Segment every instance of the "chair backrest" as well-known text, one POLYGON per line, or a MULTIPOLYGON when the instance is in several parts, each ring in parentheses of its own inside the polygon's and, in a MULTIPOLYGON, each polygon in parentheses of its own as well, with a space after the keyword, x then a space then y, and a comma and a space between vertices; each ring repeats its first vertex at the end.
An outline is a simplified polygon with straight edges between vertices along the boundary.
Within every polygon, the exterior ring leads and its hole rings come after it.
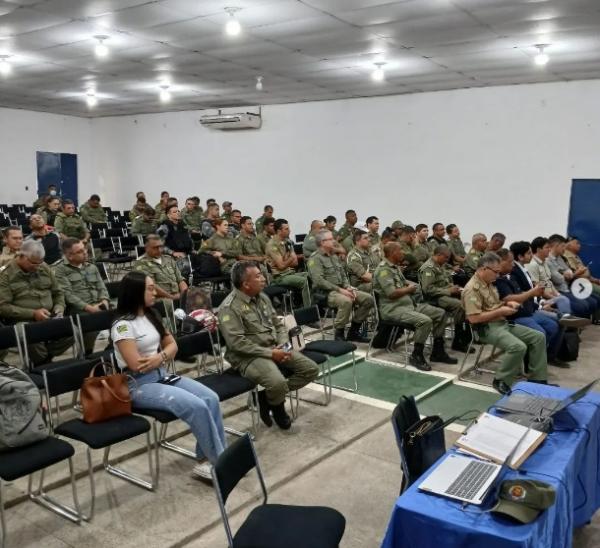
POLYGON ((320 316, 317 305, 314 305, 309 307, 301 308, 294 310, 294 315, 297 325, 300 326, 307 325, 313 323, 320 323, 320 316))
POLYGON ((192 357, 198 355, 209 353, 214 356, 214 350, 211 338, 207 331, 200 331, 195 333, 194 333, 177 338, 176 340, 178 348, 176 359, 192 357))
POLYGON ((97 331, 102 331, 111 329, 115 314, 113 310, 106 310, 91 314, 83 314, 77 315, 77 324, 82 333, 87 333, 97 331))
POLYGON ((296 234, 295 237, 295 242, 298 243, 303 243, 307 235, 308 234, 296 234))
POLYGON ((224 505, 233 490, 244 476, 256 466, 263 493, 265 503, 267 499, 267 494, 262 473, 256 455, 253 443, 248 433, 247 433, 228 446, 218 458, 213 469, 213 477, 215 481, 215 487, 221 500, 224 505))
POLYGON ((215 310, 218 308, 227 297, 230 293, 229 291, 212 291, 210 297, 211 299, 212 309, 215 310))
POLYGON ((85 378, 89 376, 91 370, 98 361, 87 360, 83 360, 72 363, 63 365, 58 368, 48 368, 43 370, 43 374, 47 397, 50 398, 55 397, 67 393, 76 391, 80 389, 85 378))
POLYGON ((97 263, 96 266, 100 274, 103 281, 108 281, 108 275, 106 269, 106 267, 104 263, 97 263))
POLYGON ((18 346, 17 336, 16 331, 14 326, 0 327, 0 350, 6 350, 10 348, 13 348, 18 346))
POLYGON ((401 465, 403 474, 401 492, 417 478, 411 478, 408 468, 404 449, 403 436, 407 429, 420 420, 420 417, 414 397, 411 395, 407 396, 403 395, 392 413, 392 423, 400 455, 401 465))
POLYGON ((43 321, 23 324, 23 331, 25 338, 24 340, 27 345, 56 340, 69 337, 73 337, 74 333, 73 324, 70 317, 65 317, 61 318, 55 318, 43 321))
POLYGON ((118 299, 120 288, 121 283, 120 281, 117 281, 113 282, 106 282, 105 285, 109 294, 109 297, 114 300, 118 299))

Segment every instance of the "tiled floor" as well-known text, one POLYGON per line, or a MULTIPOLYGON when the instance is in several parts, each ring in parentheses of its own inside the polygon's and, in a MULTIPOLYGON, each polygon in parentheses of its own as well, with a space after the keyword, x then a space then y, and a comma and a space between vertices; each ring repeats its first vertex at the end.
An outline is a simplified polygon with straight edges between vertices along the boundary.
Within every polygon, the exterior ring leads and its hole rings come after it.
MULTIPOLYGON (((384 366, 359 365, 360 391, 369 392, 370 399, 345 393, 335 398, 327 408, 300 402, 300 415, 289 432, 263 428, 256 444, 269 490, 271 502, 330 505, 341 511, 348 520, 342 548, 376 548, 380 543, 401 482, 398 455, 389 418, 393 402, 406 390, 425 390, 440 380, 440 376, 402 374, 397 385, 384 366), (364 374, 369 366, 375 375, 364 374)), ((191 477, 192 460, 163 450, 161 456, 161 482, 156 493, 149 492, 97 471, 97 508, 94 522, 80 526, 73 525, 29 502, 22 502, 7 509, 9 547, 98 548, 107 546, 157 548, 185 547, 218 548, 227 545, 215 497, 210 486, 191 477)), ((585 330, 579 362, 568 370, 550 368, 551 381, 570 386, 581 386, 586 380, 598 377, 597 355, 600 350, 600 327, 591 327, 585 330)), ((487 406, 496 396, 488 391, 453 386, 424 399, 421 405, 422 413, 454 414, 454 407, 487 406)), ((258 486, 252 476, 243 480, 228 502, 234 531, 246 516, 250 505, 258 500, 258 486)), ((575 548, 594 548, 600 545, 600 517, 596 517, 591 524, 575 534, 575 548)), ((240 398, 223 406, 229 425, 245 430, 249 423, 248 414, 240 411, 246 401, 240 398)), ((6 497, 9 505, 23 496, 25 484, 20 481, 8 487, 6 497)), ((145 472, 146 459, 143 454, 126 460, 124 465, 137 472, 145 472)), ((140 439, 121 444, 115 454, 128 454, 142 447, 140 439)), ((89 487, 84 477, 77 481, 81 503, 89 503, 89 487)), ((84 448, 77 444, 76 468, 81 474, 84 469, 84 448)), ((50 482, 64 478, 64 465, 56 465, 49 475, 50 482)), ((70 493, 67 485, 52 490, 53 495, 68 502, 70 493)), ((446 431, 447 444, 457 438, 456 432, 446 431)), ((191 435, 177 441, 193 448, 191 435)), ((314 397, 320 394, 305 388, 305 395, 314 397)), ((444 366, 444 373, 457 373, 451 366, 444 366)), ((98 451, 93 462, 98 464, 102 455, 98 451)), ((347 369, 337 375, 347 375, 347 369)), ((182 429, 174 427, 172 433, 182 429)))

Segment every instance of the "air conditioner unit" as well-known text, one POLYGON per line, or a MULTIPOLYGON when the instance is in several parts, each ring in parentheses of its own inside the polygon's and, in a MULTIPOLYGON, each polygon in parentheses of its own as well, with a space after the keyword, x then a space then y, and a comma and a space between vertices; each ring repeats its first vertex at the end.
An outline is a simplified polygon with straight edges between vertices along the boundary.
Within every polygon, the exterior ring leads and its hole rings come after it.
POLYGON ((262 118, 260 114, 248 113, 237 113, 233 114, 227 114, 205 115, 200 118, 200 122, 203 126, 211 128, 223 130, 244 129, 259 129, 262 124, 262 118))

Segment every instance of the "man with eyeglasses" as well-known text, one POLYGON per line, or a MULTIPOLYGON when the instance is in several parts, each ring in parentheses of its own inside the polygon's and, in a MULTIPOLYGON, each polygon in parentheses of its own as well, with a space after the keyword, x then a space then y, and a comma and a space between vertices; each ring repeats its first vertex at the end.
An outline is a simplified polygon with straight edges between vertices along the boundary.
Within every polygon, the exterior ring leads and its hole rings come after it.
POLYGON ((482 343, 493 345, 503 351, 502 359, 493 381, 493 387, 501 394, 511 393, 511 386, 521 370, 525 353, 529 354, 529 382, 547 384, 546 337, 540 332, 515 323, 513 318, 520 305, 515 300, 502 303, 494 284, 501 272, 501 259, 496 253, 487 252, 481 257, 477 270, 462 292, 462 301, 467 319, 478 333, 482 343))
POLYGON ((162 299, 177 300, 188 287, 187 283, 185 282, 176 262, 171 256, 163 254, 163 244, 159 236, 155 235, 147 235, 145 245, 145 253, 139 259, 134 262, 133 270, 142 272, 154 280, 156 293, 157 298, 162 299))
MULTIPOLYGON (((15 259, 0 274, 0 319, 4 322, 10 323, 40 321, 48 320, 53 317, 62 317, 65 309, 64 294, 51 268, 44 262, 45 254, 44 248, 39 241, 29 240, 23 243, 15 259)), ((73 341, 69 338, 43 343, 28 345, 29 358, 35 366, 44 363, 61 354, 72 345, 73 341)))

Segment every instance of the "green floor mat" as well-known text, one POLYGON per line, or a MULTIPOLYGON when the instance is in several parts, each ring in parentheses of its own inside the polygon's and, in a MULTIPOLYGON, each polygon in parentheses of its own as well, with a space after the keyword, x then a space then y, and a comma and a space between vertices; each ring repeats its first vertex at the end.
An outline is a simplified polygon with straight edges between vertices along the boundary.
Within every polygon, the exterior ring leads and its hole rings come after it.
MULTIPOLYGON (((494 393, 456 385, 449 385, 418 402, 420 415, 439 415, 445 420, 470 410, 475 409, 481 412, 485 410, 499 399, 500 395, 494 393)), ((468 424, 469 418, 456 421, 462 424, 468 424)), ((473 412, 468 417, 474 417, 473 412)))
MULTIPOLYGON (((408 394, 416 395, 425 391, 443 380, 443 378, 419 373, 391 366, 386 366, 368 361, 357 362, 358 394, 394 403, 397 403, 401 395, 408 394)), ((352 367, 348 366, 333 372, 332 377, 333 384, 349 388, 353 387, 352 374, 352 367)))

